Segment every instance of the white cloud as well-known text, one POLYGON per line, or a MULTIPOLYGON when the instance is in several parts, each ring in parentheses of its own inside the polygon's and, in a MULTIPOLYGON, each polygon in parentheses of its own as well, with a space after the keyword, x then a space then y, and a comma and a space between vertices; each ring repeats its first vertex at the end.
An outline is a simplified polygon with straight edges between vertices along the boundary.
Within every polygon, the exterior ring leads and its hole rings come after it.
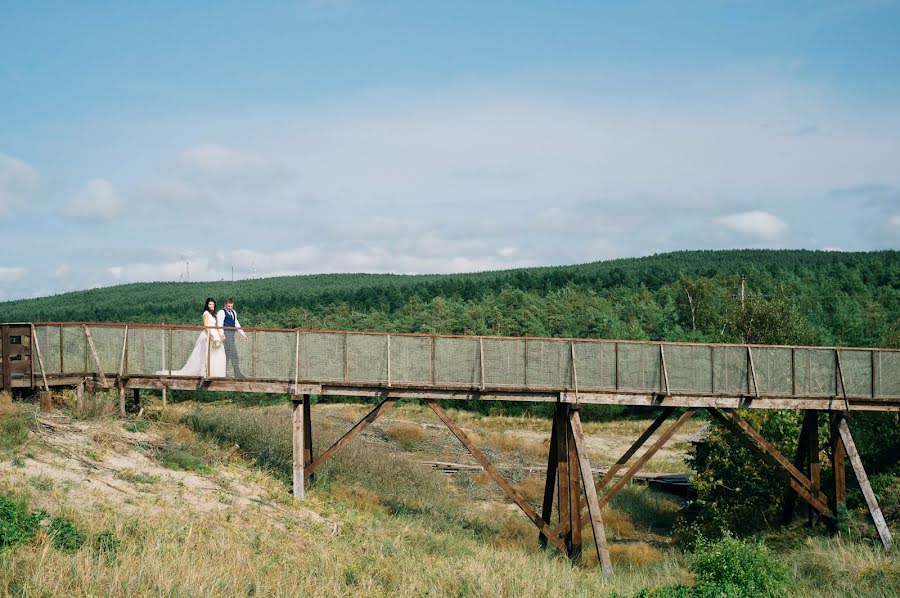
POLYGON ((737 233, 770 241, 778 240, 789 228, 788 224, 771 213, 759 210, 737 213, 717 218, 715 222, 737 233))
POLYGON ((899 214, 891 218, 890 222, 895 226, 900 227, 900 214, 899 214))
POLYGON ((58 266, 53 275, 54 278, 65 278, 71 273, 72 269, 68 264, 63 263, 58 266))
POLYGON ((98 178, 91 180, 81 189, 72 196, 67 205, 67 213, 72 216, 88 219, 95 219, 99 220, 112 218, 118 215, 124 207, 124 202, 112 184, 106 179, 98 178))
POLYGON ((36 191, 40 183, 40 178, 36 170, 25 162, 0 152, 0 217, 10 210, 26 202, 29 197, 36 191))
POLYGON ((181 158, 182 163, 188 170, 188 174, 203 178, 208 178, 221 181, 228 181, 238 179, 267 179, 280 175, 280 169, 270 162, 257 155, 222 145, 209 143, 204 143, 188 147, 182 151, 181 158))
POLYGON ((0 283, 7 284, 15 283, 23 279, 27 271, 25 267, 0 267, 0 283))

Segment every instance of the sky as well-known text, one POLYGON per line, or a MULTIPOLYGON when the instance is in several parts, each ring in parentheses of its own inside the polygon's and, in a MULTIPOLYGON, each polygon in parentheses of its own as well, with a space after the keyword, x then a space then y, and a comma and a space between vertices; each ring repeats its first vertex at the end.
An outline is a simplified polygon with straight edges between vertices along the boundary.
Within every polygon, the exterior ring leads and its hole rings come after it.
POLYGON ((889 0, 626 2, 467 2, 363 0, 85 2, 0 1, 0 301, 138 281, 220 280, 325 272, 449 273, 587 262, 687 249, 792 248, 857 251, 899 248, 900 239, 900 3, 889 0))

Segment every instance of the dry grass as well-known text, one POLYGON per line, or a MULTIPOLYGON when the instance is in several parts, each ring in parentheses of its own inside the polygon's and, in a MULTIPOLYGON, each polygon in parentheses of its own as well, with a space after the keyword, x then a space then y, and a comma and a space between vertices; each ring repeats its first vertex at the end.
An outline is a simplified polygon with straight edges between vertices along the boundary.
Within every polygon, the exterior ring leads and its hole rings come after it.
POLYGON ((543 497, 545 486, 545 481, 543 477, 532 475, 524 478, 519 483, 515 485, 516 490, 528 501, 534 504, 539 504, 543 497))
POLYGON ((602 515, 604 526, 609 537, 613 539, 627 539, 632 538, 635 534, 635 526, 628 514, 623 511, 608 507, 603 510, 602 515))
POLYGON ((622 566, 626 566, 630 568, 639 567, 643 567, 660 561, 663 557, 662 552, 645 542, 634 542, 636 543, 614 544, 610 544, 609 549, 611 559, 614 565, 622 566))
POLYGON ((417 447, 425 439, 427 435, 424 429, 419 425, 408 422, 397 422, 386 428, 384 432, 388 438, 399 444, 404 449, 409 450, 417 447))

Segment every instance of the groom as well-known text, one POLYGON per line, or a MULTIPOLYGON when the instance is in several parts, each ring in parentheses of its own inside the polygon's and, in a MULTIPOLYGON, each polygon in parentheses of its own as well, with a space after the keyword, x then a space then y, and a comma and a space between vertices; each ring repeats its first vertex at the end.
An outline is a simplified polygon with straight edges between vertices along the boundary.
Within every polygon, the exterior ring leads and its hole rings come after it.
POLYGON ((224 328, 226 361, 226 374, 228 365, 231 364, 234 373, 234 377, 239 378, 244 377, 240 369, 239 359, 237 349, 235 342, 235 333, 239 331, 245 342, 247 340, 247 336, 242 329, 234 309, 234 299, 230 297, 226 299, 224 308, 217 313, 217 325, 220 329, 224 328))

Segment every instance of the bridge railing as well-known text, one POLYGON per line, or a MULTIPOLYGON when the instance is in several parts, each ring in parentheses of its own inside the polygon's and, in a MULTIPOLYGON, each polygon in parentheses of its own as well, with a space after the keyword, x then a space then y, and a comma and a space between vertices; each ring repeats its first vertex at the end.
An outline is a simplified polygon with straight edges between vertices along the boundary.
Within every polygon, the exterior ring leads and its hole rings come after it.
MULTIPOLYGON (((874 349, 706 344, 606 340, 491 337, 245 328, 246 342, 237 335, 235 343, 243 374, 250 379, 367 386, 497 390, 664 393, 694 395, 738 395, 896 399, 900 396, 900 350, 874 349)), ((197 344, 208 343, 201 327, 130 324, 80 323, 38 323, 33 326, 46 375, 177 376, 197 344)), ((35 375, 41 375, 41 364, 34 359, 35 375)))

